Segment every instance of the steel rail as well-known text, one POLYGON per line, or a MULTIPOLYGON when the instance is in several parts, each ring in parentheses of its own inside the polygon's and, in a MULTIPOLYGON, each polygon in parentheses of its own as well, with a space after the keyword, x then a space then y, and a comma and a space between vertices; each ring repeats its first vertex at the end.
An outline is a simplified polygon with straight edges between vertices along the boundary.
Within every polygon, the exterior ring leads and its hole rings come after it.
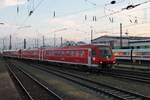
POLYGON ((104 74, 113 76, 114 77, 122 78, 135 81, 140 82, 146 83, 150 83, 150 73, 147 73, 135 71, 131 71, 123 70, 114 69, 110 70, 107 70, 99 71, 104 74))
MULTIPOLYGON (((48 97, 54 100, 64 100, 60 97, 57 94, 50 90, 49 88, 42 84, 40 81, 37 80, 36 78, 32 77, 32 75, 30 75, 29 73, 26 73, 24 70, 21 69, 21 68, 16 67, 16 65, 13 63, 13 66, 10 66, 15 68, 17 68, 18 71, 21 71, 19 73, 23 74, 32 80, 32 81, 34 81, 35 84, 37 84, 39 87, 42 87, 41 91, 45 91, 45 93, 47 93, 48 97)), ((38 100, 37 99, 31 96, 33 96, 32 93, 30 91, 28 92, 27 88, 26 90, 28 94, 30 95, 30 97, 32 97, 32 99, 31 100, 38 100)), ((18 73, 14 74, 16 77, 19 77, 16 75, 18 73)), ((25 88, 22 83, 22 86, 25 88)), ((11 69, 12 72, 12 69, 10 68, 9 69, 11 69)), ((14 71, 13 73, 15 73, 14 71)), ((19 78, 18 79, 21 82, 19 79, 19 78)), ((42 94, 45 95, 45 94, 42 94)), ((45 97, 42 97, 45 98, 45 97)), ((42 95, 40 94, 40 95, 42 95)), ((16 70, 16 69, 15 69, 16 70)), ((43 99, 44 100, 44 99, 43 99)))
POLYGON ((30 94, 23 85, 22 83, 11 69, 8 64, 7 66, 8 70, 10 73, 15 79, 19 84, 24 91, 26 95, 27 95, 29 100, 33 100, 33 99, 30 95, 30 94))
POLYGON ((99 82, 96 82, 92 80, 88 79, 84 77, 81 77, 81 76, 66 72, 59 70, 58 70, 48 67, 45 66, 41 67, 41 65, 37 66, 38 65, 32 65, 32 66, 44 71, 49 72, 47 73, 51 73, 55 75, 66 79, 78 84, 93 90, 97 92, 104 93, 107 95, 108 95, 120 100, 120 99, 123 100, 136 99, 145 100, 149 100, 150 98, 150 97, 145 96, 141 94, 135 93, 125 90, 119 88, 113 87, 109 85, 104 84, 99 82), (78 80, 72 79, 75 78, 80 79, 80 81, 78 80), (86 84, 88 83, 91 85, 86 84), (67 76, 67 77, 65 76, 66 74, 67 76), (85 82, 82 82, 83 81, 85 82))

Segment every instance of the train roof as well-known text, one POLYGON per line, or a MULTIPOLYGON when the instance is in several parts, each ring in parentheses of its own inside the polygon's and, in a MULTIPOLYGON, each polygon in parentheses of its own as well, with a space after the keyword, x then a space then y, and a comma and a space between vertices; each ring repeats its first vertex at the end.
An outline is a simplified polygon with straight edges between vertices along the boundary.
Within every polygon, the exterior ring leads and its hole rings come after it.
POLYGON ((102 47, 108 47, 110 46, 102 45, 80 45, 76 46, 69 46, 63 47, 64 49, 73 48, 89 48, 102 47))
MULTIPOLYGON (((101 45, 79 45, 75 46, 67 46, 59 48, 43 48, 29 49, 19 49, 22 51, 32 51, 36 50, 34 51, 42 49, 49 50, 59 50, 72 49, 84 49, 93 48, 93 49, 97 47, 109 47, 111 46, 101 45)), ((6 50, 3 52, 15 52, 20 50, 6 50)))
POLYGON ((84 49, 93 48, 93 49, 97 47, 109 47, 111 46, 101 45, 78 45, 74 46, 67 46, 59 48, 48 48, 45 50, 61 50, 74 49, 84 49))
POLYGON ((17 50, 5 50, 2 52, 15 52, 19 50, 17 50))

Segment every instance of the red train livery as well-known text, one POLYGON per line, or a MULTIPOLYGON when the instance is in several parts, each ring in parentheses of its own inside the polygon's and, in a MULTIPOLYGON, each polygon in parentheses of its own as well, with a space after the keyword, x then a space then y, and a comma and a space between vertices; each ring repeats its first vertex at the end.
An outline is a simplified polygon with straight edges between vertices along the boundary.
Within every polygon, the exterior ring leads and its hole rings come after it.
POLYGON ((65 63, 79 65, 84 65, 89 67, 98 68, 111 68, 112 66, 115 62, 115 58, 112 52, 112 50, 109 46, 105 46, 89 45, 84 45, 80 46, 69 46, 61 48, 49 49, 37 49, 27 50, 9 51, 5 51, 4 50, 3 55, 7 57, 12 57, 24 59, 28 59, 44 61, 54 62, 65 63))

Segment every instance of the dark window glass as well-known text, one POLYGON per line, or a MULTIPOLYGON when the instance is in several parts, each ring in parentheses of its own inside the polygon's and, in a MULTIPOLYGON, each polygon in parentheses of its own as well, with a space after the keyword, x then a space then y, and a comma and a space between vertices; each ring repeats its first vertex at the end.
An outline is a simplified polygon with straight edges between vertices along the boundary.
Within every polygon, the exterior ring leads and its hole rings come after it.
POLYGON ((98 48, 100 49, 100 56, 105 57, 111 57, 112 55, 111 51, 109 47, 102 47, 98 48))
POLYGON ((93 48, 92 50, 92 55, 93 57, 96 56, 96 52, 93 48))

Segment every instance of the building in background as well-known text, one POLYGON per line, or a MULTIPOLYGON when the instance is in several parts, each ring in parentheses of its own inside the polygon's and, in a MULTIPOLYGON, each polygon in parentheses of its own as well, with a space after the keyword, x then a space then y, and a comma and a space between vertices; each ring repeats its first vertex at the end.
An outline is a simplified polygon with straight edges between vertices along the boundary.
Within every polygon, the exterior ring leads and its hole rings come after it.
MULTIPOLYGON (((150 37, 138 37, 132 36, 126 37, 128 36, 123 36, 122 39, 122 48, 146 48, 150 47, 150 37)), ((92 40, 92 44, 99 45, 107 45, 112 47, 113 48, 120 48, 120 37, 118 36, 103 36, 99 37, 95 39, 92 40)))
POLYGON ((137 40, 129 41, 129 43, 131 47, 140 48, 150 48, 150 39, 146 39, 142 40, 137 40))

